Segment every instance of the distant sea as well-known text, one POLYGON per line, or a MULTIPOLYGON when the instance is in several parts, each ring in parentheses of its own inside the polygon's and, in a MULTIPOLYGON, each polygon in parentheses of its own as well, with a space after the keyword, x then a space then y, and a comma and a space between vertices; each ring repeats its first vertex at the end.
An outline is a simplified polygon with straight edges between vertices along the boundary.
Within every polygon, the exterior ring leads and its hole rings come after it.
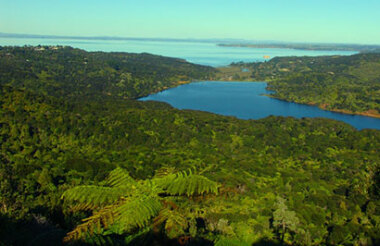
POLYGON ((144 52, 158 55, 181 58, 193 63, 212 66, 226 66, 233 62, 251 62, 264 61, 277 56, 312 56, 335 55, 350 55, 358 52, 348 51, 324 51, 302 50, 289 49, 269 48, 255 48, 233 47, 225 47, 217 46, 217 43, 207 42, 185 41, 142 40, 116 40, 70 39, 48 38, 30 38, 0 37, 0 46, 49 45, 57 45, 70 46, 88 51, 123 52, 140 53, 144 52), (264 55, 270 58, 264 59, 264 55))

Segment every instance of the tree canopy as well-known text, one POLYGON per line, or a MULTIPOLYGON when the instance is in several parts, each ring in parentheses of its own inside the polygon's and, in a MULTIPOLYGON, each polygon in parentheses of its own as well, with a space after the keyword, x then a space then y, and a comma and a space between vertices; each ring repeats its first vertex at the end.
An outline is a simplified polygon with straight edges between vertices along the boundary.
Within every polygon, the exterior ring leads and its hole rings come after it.
POLYGON ((349 56, 296 57, 276 57, 267 62, 247 63, 236 63, 231 66, 250 69, 252 80, 261 81, 268 81, 268 89, 273 90, 274 94, 269 95, 272 97, 288 101, 319 106, 321 108, 346 113, 360 114, 375 117, 380 117, 380 54, 374 53, 360 54, 349 56))
MULTIPOLYGON (((0 241, 4 245, 42 245, 47 242, 59 245, 65 237, 69 242, 126 245, 246 245, 270 243, 279 244, 317 245, 321 244, 344 245, 356 244, 369 245, 379 244, 380 208, 379 182, 380 178, 380 130, 358 130, 345 123, 327 119, 280 117, 271 116, 260 120, 244 120, 198 111, 173 109, 169 104, 157 102, 144 102, 105 95, 81 100, 75 96, 87 92, 86 88, 77 85, 74 95, 64 89, 45 94, 46 85, 40 81, 41 87, 29 88, 15 82, 0 85, 0 241)), ((15 49, 30 51, 32 47, 15 49)), ((33 56, 43 51, 33 50, 33 56)), ((58 88, 66 86, 57 82, 58 88)))

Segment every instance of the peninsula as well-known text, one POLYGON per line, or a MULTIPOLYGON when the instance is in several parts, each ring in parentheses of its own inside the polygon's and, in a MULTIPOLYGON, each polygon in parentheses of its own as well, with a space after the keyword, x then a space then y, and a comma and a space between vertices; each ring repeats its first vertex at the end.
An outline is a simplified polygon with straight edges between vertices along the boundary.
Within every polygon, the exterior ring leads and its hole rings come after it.
POLYGON ((349 114, 363 115, 380 118, 380 54, 374 53, 364 53, 348 56, 295 57, 276 57, 266 62, 242 63, 244 62, 233 63, 228 67, 220 68, 217 77, 219 80, 223 79, 239 81, 268 81, 268 89, 275 91, 270 96, 278 99, 305 104, 314 105, 327 110, 349 114))
POLYGON ((247 42, 243 43, 221 43, 217 46, 226 47, 234 47, 257 48, 278 48, 287 49, 310 50, 324 50, 347 51, 357 51, 363 53, 369 53, 371 52, 380 53, 380 45, 376 45, 354 44, 348 44, 326 43, 280 43, 262 42, 252 43, 247 42))

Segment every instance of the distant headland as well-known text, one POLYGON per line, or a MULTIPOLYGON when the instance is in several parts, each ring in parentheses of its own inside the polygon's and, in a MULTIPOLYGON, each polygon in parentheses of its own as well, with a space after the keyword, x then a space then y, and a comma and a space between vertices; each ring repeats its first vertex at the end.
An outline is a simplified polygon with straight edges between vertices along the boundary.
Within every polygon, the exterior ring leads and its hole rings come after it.
POLYGON ((316 50, 320 51, 324 50, 345 51, 357 51, 363 53, 380 53, 380 45, 353 44, 338 44, 330 43, 332 44, 322 43, 233 43, 235 44, 229 43, 221 43, 217 46, 232 47, 258 48, 276 48, 287 49, 310 50, 316 50))
POLYGON ((126 37, 104 36, 74 36, 52 35, 28 34, 4 33, 0 32, 0 38, 4 38, 47 39, 74 40, 98 40, 121 41, 142 41, 185 42, 208 43, 215 43, 219 46, 232 47, 261 48, 279 48, 305 50, 316 50, 355 51, 365 53, 373 52, 380 53, 380 45, 368 44, 350 44, 328 43, 311 43, 305 42, 301 43, 293 42, 267 41, 258 41, 242 39, 224 38, 211 38, 207 39, 197 38, 166 38, 144 37, 126 37))

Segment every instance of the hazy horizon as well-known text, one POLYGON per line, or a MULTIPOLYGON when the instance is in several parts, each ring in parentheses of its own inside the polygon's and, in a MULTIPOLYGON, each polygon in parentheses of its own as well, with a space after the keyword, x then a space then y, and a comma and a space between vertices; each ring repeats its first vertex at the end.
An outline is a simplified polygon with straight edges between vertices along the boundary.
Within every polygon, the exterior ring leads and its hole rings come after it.
POLYGON ((219 1, 213 0, 203 1, 199 0, 167 1, 146 0, 140 1, 116 0, 109 1, 91 0, 76 1, 72 0, 58 1, 37 0, 33 1, 21 0, 0 0, 0 31, 5 33, 64 36, 73 36, 96 37, 100 36, 115 37, 160 38, 185 39, 231 39, 261 41, 354 44, 380 44, 380 32, 378 32, 380 1, 372 0, 363 1, 351 0, 312 0, 308 1, 300 0, 292 0, 288 1, 278 0, 267 1, 261 0, 251 0, 219 1))
POLYGON ((316 42, 304 40, 295 41, 273 40, 246 39, 242 38, 202 38, 192 37, 184 38, 162 37, 153 37, 123 36, 109 36, 105 35, 91 36, 63 35, 48 35, 29 33, 12 33, 4 32, 0 31, 0 37, 5 38, 22 38, 61 39, 71 39, 94 40, 130 40, 153 41, 170 41, 179 42, 183 41, 202 42, 224 42, 234 44, 245 44, 243 43, 250 44, 310 44, 323 44, 346 45, 360 45, 379 46, 380 43, 355 43, 345 42, 347 43, 339 42, 316 42))

